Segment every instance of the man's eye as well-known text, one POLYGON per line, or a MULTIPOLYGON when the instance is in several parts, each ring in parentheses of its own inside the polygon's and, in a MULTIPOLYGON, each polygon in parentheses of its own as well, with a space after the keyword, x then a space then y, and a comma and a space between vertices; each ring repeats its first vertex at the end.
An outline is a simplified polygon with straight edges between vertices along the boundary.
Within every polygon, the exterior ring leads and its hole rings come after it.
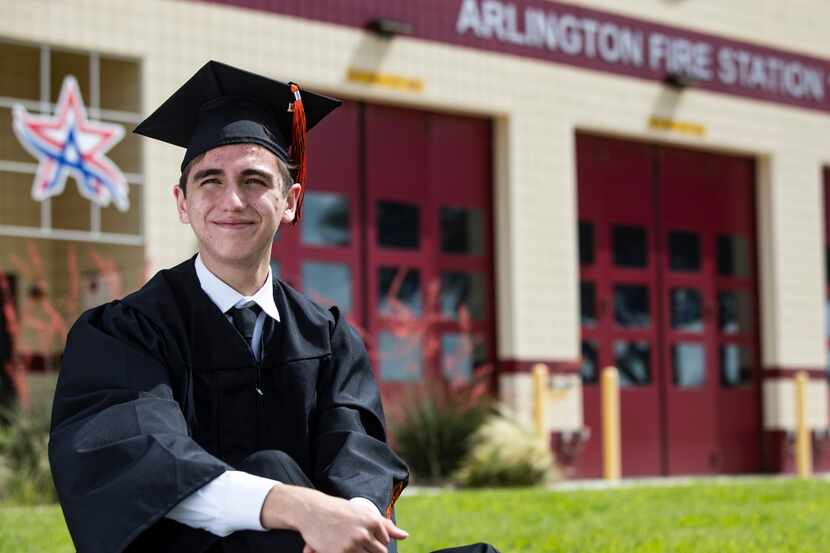
POLYGON ((214 184, 219 183, 219 179, 215 178, 211 178, 209 179, 203 180, 201 183, 201 185, 210 184, 214 184))
POLYGON ((260 179, 249 179, 245 182, 248 184, 256 185, 261 186, 267 186, 266 182, 260 179))

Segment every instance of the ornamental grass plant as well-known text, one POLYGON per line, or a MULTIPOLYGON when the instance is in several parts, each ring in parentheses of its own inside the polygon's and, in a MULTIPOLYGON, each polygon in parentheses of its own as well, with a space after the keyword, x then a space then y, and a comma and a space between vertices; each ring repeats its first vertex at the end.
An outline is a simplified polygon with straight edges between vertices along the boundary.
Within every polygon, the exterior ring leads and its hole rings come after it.
POLYGON ((57 498, 49 466, 48 449, 50 410, 48 403, 39 403, 27 409, 6 410, 5 417, 8 422, 0 427, 0 500, 12 504, 31 505, 55 502, 57 498))
POLYGON ((468 454, 473 436, 494 410, 493 400, 486 394, 488 373, 481 371, 471 383, 453 384, 442 381, 428 380, 414 388, 403 400, 392 414, 393 446, 409 466, 413 482, 444 485, 458 468, 463 458, 468 454))
POLYGON ((506 487, 533 486, 549 484, 561 478, 561 473, 558 469, 548 443, 523 424, 502 407, 498 412, 491 413, 471 438, 470 448, 452 477, 453 482, 463 487, 506 487))

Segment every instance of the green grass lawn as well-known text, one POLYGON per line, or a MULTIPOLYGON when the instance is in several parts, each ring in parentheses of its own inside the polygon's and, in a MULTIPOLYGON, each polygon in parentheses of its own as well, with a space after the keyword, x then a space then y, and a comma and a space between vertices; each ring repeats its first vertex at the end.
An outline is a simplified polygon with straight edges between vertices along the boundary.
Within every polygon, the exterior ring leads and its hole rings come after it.
MULTIPOLYGON (((760 480, 725 484, 705 483, 672 487, 643 487, 596 491, 496 490, 453 492, 405 496, 398 502, 398 523, 412 535, 400 548, 402 553, 426 553, 434 549, 476 541, 490 541, 504 553, 584 551, 594 553, 635 551, 640 552, 817 552, 830 550, 830 483, 821 481, 760 480)), ((0 507, 0 553, 52 553, 73 551, 58 507, 0 507)))
POLYGON ((0 505, 0 553, 70 553, 74 551, 63 518, 60 508, 56 506, 18 507, 0 505))

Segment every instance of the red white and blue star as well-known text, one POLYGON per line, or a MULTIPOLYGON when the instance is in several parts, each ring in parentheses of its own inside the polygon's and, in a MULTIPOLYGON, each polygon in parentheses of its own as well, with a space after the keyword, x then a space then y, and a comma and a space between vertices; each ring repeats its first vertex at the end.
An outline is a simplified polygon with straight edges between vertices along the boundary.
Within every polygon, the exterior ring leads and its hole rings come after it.
POLYGON ((121 125, 88 120, 78 84, 74 76, 68 76, 64 79, 54 116, 29 114, 20 103, 13 107, 13 129, 24 148, 40 161, 32 187, 32 197, 39 202, 62 193, 69 175, 73 175, 81 195, 103 207, 113 203, 121 212, 129 209, 128 185, 121 170, 104 154, 124 137, 124 129, 121 125))

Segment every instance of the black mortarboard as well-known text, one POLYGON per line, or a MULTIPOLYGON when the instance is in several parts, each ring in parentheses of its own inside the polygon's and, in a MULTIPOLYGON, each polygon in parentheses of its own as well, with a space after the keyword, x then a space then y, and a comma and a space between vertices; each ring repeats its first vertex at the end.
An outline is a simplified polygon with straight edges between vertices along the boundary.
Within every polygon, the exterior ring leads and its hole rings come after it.
MULTIPOLYGON (((196 156, 218 146, 240 143, 252 143, 265 147, 283 161, 296 164, 295 180, 306 186, 305 134, 330 112, 341 104, 339 100, 301 90, 295 83, 285 83, 214 61, 209 61, 147 118, 134 129, 135 133, 186 148, 181 170, 196 156)), ((294 222, 299 220, 300 204, 294 222)))

